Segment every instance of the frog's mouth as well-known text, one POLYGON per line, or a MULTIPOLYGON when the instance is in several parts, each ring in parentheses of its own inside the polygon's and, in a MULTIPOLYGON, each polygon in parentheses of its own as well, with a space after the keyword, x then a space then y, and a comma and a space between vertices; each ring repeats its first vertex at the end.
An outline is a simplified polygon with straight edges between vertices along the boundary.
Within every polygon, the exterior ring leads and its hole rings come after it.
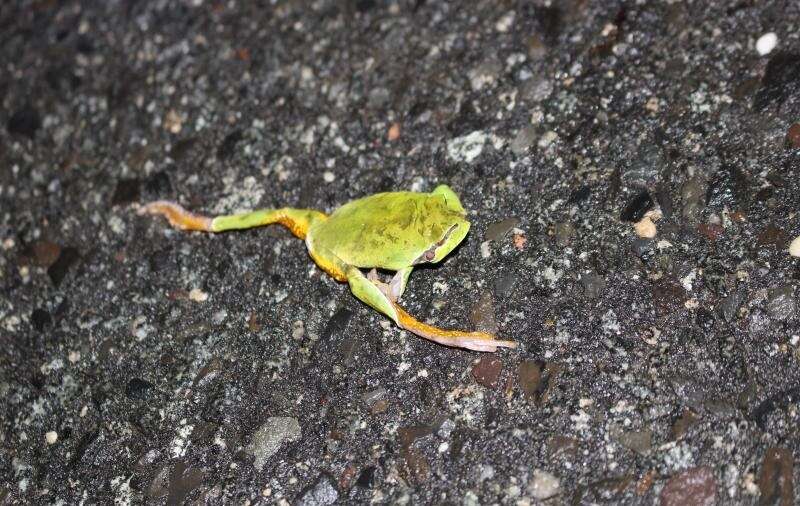
POLYGON ((458 228, 458 224, 454 224, 454 225, 450 227, 443 237, 436 243, 417 258, 413 263, 415 265, 423 263, 429 263, 435 261, 436 256, 436 252, 449 238, 452 233, 458 228))

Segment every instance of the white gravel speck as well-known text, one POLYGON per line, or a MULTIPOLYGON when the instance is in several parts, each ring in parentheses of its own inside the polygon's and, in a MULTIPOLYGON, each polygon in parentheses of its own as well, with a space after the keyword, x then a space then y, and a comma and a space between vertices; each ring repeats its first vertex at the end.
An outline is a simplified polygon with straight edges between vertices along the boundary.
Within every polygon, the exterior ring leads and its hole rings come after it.
POLYGON ((790 243, 789 250, 789 254, 794 257, 800 257, 800 236, 798 236, 790 243))
POLYGON ((330 183, 334 181, 335 179, 335 175, 332 171, 327 171, 323 174, 323 178, 326 183, 330 183))
POLYGON ((455 161, 462 161, 470 163, 476 159, 482 152, 487 139, 487 134, 481 131, 474 131, 466 135, 452 139, 448 142, 447 151, 450 158, 455 161))
POLYGON ((58 439, 58 435, 56 431, 50 431, 45 434, 45 438, 48 445, 51 445, 56 443, 58 439))
POLYGON ((196 302, 205 302, 209 297, 207 293, 202 291, 198 288, 193 288, 189 293, 189 299, 196 302))
POLYGON ((544 470, 536 469, 533 473, 527 487, 528 493, 537 500, 544 500, 552 497, 556 495, 560 492, 560 482, 558 478, 552 474, 544 470))
POLYGON ((762 56, 769 54, 776 47, 778 42, 778 38, 775 32, 769 32, 762 35, 756 42, 756 51, 762 56))

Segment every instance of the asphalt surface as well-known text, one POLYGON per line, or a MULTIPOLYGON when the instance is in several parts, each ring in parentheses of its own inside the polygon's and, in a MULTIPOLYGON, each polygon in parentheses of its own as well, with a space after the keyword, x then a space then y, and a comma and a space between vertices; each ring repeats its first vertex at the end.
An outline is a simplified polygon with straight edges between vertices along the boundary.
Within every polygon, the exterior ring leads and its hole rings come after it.
POLYGON ((788 252, 800 229, 800 51, 798 2, 498 1, 491 2, 359 1, 216 2, 215 1, 3 2, 0 11, 0 504, 9 504, 538 504, 796 504, 800 331, 797 302, 800 261, 788 252), (354 198, 389 190, 429 191, 443 182, 460 194, 473 226, 466 240, 439 266, 415 270, 403 299, 404 308, 422 320, 449 328, 488 329, 520 346, 489 355, 441 347, 400 330, 314 266, 301 242, 279 226, 217 235, 174 231, 162 220, 135 214, 138 204, 166 198, 211 215, 258 207, 309 207, 328 212, 354 198))

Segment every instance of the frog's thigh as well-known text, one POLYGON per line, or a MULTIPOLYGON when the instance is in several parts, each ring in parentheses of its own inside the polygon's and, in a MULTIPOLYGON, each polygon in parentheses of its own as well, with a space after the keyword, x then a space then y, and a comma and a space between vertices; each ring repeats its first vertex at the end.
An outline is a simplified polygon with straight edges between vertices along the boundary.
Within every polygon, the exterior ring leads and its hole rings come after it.
POLYGON ((324 271, 340 283, 348 280, 346 270, 348 266, 335 255, 328 250, 315 245, 312 247, 307 243, 309 254, 317 265, 324 271))
POLYGON ((374 309, 386 315, 396 322, 398 321, 397 312, 389 299, 374 282, 370 281, 359 269, 353 266, 348 266, 346 269, 347 280, 353 294, 360 300, 374 309))
POLYGON ((400 299, 406 288, 410 274, 413 270, 413 266, 410 266, 397 271, 389 284, 389 295, 392 301, 396 301, 400 299))

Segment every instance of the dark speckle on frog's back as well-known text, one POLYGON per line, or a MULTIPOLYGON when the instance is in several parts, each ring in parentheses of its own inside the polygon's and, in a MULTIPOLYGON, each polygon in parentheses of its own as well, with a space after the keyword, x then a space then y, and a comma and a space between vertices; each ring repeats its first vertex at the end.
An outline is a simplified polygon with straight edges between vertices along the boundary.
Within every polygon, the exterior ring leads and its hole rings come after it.
POLYGON ((446 232, 442 217, 464 220, 461 215, 448 209, 442 196, 427 193, 405 192, 391 192, 372 195, 345 204, 330 215, 329 219, 314 226, 309 233, 315 245, 327 249, 348 264, 363 268, 374 267, 395 270, 411 265, 429 246, 442 238, 446 232))

